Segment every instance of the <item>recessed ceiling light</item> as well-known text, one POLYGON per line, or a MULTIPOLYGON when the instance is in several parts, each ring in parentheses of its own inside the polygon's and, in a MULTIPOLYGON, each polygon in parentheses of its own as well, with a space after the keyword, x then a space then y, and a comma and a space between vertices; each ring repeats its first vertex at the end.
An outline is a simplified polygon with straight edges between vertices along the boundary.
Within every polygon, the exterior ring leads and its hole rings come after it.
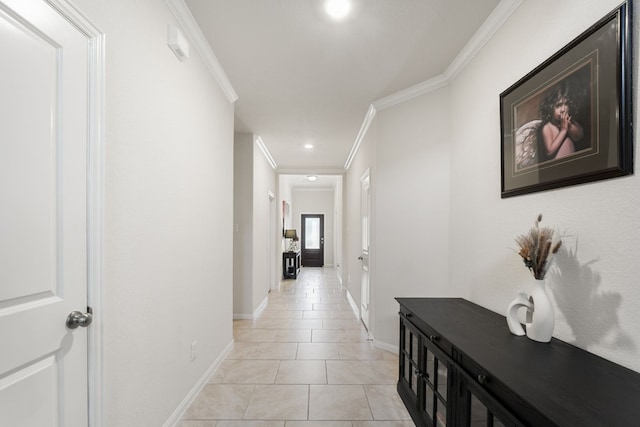
POLYGON ((305 144, 304 147, 306 149, 312 149, 314 147, 313 144, 305 144))
POLYGON ((318 176, 316 175, 309 175, 308 177, 307 175, 307 180, 311 182, 315 182, 318 178, 318 176))
POLYGON ((349 12, 351 8, 350 0, 327 0, 325 3, 325 10, 332 18, 337 19, 341 19, 345 17, 349 12))

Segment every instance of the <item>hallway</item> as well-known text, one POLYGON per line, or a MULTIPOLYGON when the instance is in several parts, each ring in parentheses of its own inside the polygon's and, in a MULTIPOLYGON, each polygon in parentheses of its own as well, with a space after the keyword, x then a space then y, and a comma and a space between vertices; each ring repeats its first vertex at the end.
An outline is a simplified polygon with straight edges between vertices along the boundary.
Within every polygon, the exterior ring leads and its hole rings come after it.
POLYGON ((255 320, 234 320, 234 347, 184 415, 179 427, 408 427, 414 425, 396 392, 398 363, 397 355, 374 347, 368 339, 367 333, 350 306, 333 268, 303 268, 297 280, 284 280, 279 289, 270 293, 266 307, 255 320))

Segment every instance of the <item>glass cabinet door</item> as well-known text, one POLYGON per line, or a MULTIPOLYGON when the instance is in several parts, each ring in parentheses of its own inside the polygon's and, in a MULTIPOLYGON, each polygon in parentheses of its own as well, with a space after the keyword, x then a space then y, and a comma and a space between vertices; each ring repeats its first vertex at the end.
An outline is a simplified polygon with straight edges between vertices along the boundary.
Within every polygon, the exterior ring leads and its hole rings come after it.
POLYGON ((523 424, 507 409, 493 398, 489 392, 471 378, 461 381, 462 400, 460 403, 461 409, 466 406, 466 419, 458 424, 462 426, 477 427, 523 427, 523 424))
POLYGON ((413 414, 421 419, 420 424, 435 427, 444 427, 453 423, 448 422, 447 402, 449 390, 450 374, 446 356, 438 347, 423 334, 407 319, 401 317, 400 328, 400 374, 399 383, 404 391, 406 399, 410 399, 410 406, 417 412, 413 414))
POLYGON ((419 343, 419 333, 407 322, 401 322, 401 345, 400 358, 401 380, 409 387, 417 399, 418 392, 418 383, 420 370, 419 365, 419 352, 420 348, 419 343))
POLYGON ((447 400, 448 378, 448 368, 446 362, 440 358, 434 350, 430 347, 431 343, 425 337, 423 347, 423 351, 425 363, 424 369, 421 373, 424 381, 423 393, 421 393, 422 403, 422 408, 434 427, 443 427, 447 425, 447 400))
POLYGON ((470 403, 470 427, 503 427, 505 426, 492 411, 488 408, 473 394, 469 393, 471 398, 470 403))

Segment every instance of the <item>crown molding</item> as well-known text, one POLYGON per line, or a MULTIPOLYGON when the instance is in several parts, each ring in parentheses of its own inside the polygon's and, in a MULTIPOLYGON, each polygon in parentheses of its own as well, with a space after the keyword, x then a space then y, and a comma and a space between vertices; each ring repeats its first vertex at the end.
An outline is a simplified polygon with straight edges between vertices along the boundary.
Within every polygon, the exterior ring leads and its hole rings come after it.
POLYGON ((374 101, 372 105, 375 106, 376 110, 382 110, 401 103, 421 95, 432 92, 447 85, 451 82, 444 73, 440 75, 410 87, 378 100, 374 101))
POLYGON ((344 169, 348 170, 352 162, 353 161, 361 143, 369 128, 375 116, 377 111, 375 105, 371 104, 359 131, 351 150, 345 163, 344 169))
POLYGON ((277 168, 277 165, 275 161, 272 157, 267 147, 264 143, 260 136, 256 136, 258 137, 255 137, 255 142, 258 146, 265 157, 267 161, 274 170, 278 169, 277 168))
POLYGON ((344 169, 348 170, 371 123, 377 111, 391 107, 414 98, 434 91, 450 84, 455 77, 461 72, 521 4, 525 0, 502 0, 496 7, 467 44, 454 59, 442 74, 390 95, 374 101, 371 105, 346 161, 344 169))
POLYGON ((218 83, 230 103, 237 101, 238 97, 223 68, 190 11, 184 0, 164 0, 175 17, 188 38, 218 83))
POLYGON ((449 84, 466 66, 499 29, 504 23, 520 5, 525 0, 502 0, 496 7, 470 40, 450 64, 445 72, 435 77, 415 85, 373 102, 373 104, 377 110, 388 108, 416 97, 432 92, 449 84))
POLYGON ((444 74, 450 83, 467 65, 502 26, 513 13, 522 3, 525 0, 502 0, 493 11, 474 35, 448 67, 444 74))

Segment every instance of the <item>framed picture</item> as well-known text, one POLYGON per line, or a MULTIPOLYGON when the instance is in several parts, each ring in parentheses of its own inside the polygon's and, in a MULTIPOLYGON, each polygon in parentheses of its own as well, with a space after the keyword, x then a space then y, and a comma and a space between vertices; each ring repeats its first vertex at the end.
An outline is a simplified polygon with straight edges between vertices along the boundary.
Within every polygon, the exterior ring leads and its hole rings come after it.
POLYGON ((282 202, 282 236, 284 237, 286 229, 290 229, 291 227, 291 204, 284 200, 282 202))
POLYGON ((632 104, 631 80, 632 72, 631 15, 627 2, 612 12, 500 95, 501 133, 501 198, 625 175, 633 173, 632 104))

